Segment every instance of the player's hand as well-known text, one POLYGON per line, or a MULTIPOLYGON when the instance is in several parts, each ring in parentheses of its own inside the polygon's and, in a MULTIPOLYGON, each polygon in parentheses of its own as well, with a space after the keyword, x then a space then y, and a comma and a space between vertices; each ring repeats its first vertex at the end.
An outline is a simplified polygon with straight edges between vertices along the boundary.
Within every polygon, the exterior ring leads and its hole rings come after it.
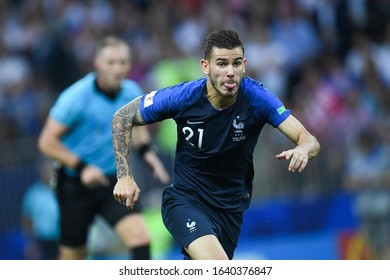
POLYGON ((123 178, 119 178, 115 186, 113 193, 114 198, 120 203, 124 205, 129 209, 133 209, 133 208, 135 204, 138 200, 140 194, 140 190, 132 177, 125 177, 123 178))
POLYGON ((297 147, 297 148, 284 151, 276 156, 276 158, 281 159, 285 159, 290 161, 288 168, 289 171, 293 172, 297 171, 302 172, 305 168, 306 167, 309 160, 309 156, 307 150, 303 149, 297 147))
POLYGON ((109 182, 110 183, 108 179, 104 174, 101 169, 95 166, 91 165, 87 165, 82 171, 80 175, 81 182, 87 187, 91 187, 89 188, 100 186, 109 186, 109 182))

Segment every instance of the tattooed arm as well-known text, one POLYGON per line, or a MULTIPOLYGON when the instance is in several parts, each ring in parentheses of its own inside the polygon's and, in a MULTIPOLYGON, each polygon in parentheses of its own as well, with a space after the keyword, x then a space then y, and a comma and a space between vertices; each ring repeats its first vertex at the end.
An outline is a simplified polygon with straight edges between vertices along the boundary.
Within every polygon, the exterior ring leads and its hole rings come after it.
POLYGON ((113 193, 116 200, 122 204, 126 205, 127 208, 132 209, 135 203, 138 201, 140 190, 135 182, 131 172, 130 155, 132 143, 132 131, 135 126, 146 125, 140 113, 140 106, 141 96, 140 98, 135 99, 117 111, 113 117, 112 124, 113 147, 117 168, 117 178, 118 180, 113 193))

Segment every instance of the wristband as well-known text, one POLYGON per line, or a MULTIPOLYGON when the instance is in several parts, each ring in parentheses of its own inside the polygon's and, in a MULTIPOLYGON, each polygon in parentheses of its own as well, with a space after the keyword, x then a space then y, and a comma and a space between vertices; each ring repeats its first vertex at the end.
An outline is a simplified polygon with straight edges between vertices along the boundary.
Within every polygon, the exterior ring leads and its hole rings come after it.
POLYGON ((138 149, 138 153, 141 158, 143 157, 145 153, 149 151, 151 147, 150 144, 142 144, 138 149))
POLYGON ((87 165, 86 163, 80 160, 77 164, 74 169, 80 174, 82 171, 87 165))

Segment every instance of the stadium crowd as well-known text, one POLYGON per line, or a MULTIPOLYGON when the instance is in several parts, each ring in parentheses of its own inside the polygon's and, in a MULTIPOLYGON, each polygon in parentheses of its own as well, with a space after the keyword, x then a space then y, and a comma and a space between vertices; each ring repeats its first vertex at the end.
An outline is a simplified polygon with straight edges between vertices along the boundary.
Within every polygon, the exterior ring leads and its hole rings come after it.
MULTIPOLYGON (((36 140, 50 107, 62 89, 74 82, 92 68, 94 42, 103 35, 114 34, 124 38, 133 49, 133 66, 129 77, 139 82, 146 91, 203 76, 199 67, 187 66, 198 63, 202 55, 202 43, 206 34, 215 28, 228 26, 235 29, 243 40, 247 59, 247 75, 257 79, 283 99, 296 116, 316 135, 321 144, 321 154, 305 174, 288 174, 286 167, 273 158, 280 146, 287 145, 281 137, 279 142, 266 128, 261 137, 264 144, 256 149, 255 162, 257 168, 254 195, 260 198, 280 194, 284 195, 328 193, 341 190, 354 191, 370 187, 373 181, 380 181, 381 186, 390 189, 389 161, 383 160, 374 161, 374 156, 356 157, 361 133, 368 130, 372 133, 375 147, 390 160, 390 3, 383 0, 170 0, 163 1, 155 0, 5 0, 0 2, 0 148, 2 163, 31 160, 37 157, 36 140), (374 171, 362 168, 358 174, 352 174, 349 167, 359 165, 359 160, 371 160, 374 171), (368 183, 364 186, 354 184, 349 176, 354 175, 368 183), (262 173, 264 165, 272 165, 272 173, 262 173)), ((167 131, 161 138, 159 126, 155 126, 152 131, 157 143, 164 147, 174 146, 174 137, 167 139, 167 131)))

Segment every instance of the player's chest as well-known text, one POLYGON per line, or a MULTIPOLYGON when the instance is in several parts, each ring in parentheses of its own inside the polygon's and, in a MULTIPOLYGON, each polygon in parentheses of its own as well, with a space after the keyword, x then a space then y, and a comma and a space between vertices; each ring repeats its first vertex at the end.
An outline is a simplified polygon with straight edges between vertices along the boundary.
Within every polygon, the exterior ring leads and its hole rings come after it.
POLYGON ((242 103, 236 104, 224 110, 216 110, 206 103, 200 103, 187 109, 177 120, 178 128, 178 137, 182 144, 191 146, 195 149, 204 150, 212 150, 215 148, 219 149, 222 146, 233 146, 245 143, 253 134, 258 128, 257 122, 253 117, 247 105, 242 103))

